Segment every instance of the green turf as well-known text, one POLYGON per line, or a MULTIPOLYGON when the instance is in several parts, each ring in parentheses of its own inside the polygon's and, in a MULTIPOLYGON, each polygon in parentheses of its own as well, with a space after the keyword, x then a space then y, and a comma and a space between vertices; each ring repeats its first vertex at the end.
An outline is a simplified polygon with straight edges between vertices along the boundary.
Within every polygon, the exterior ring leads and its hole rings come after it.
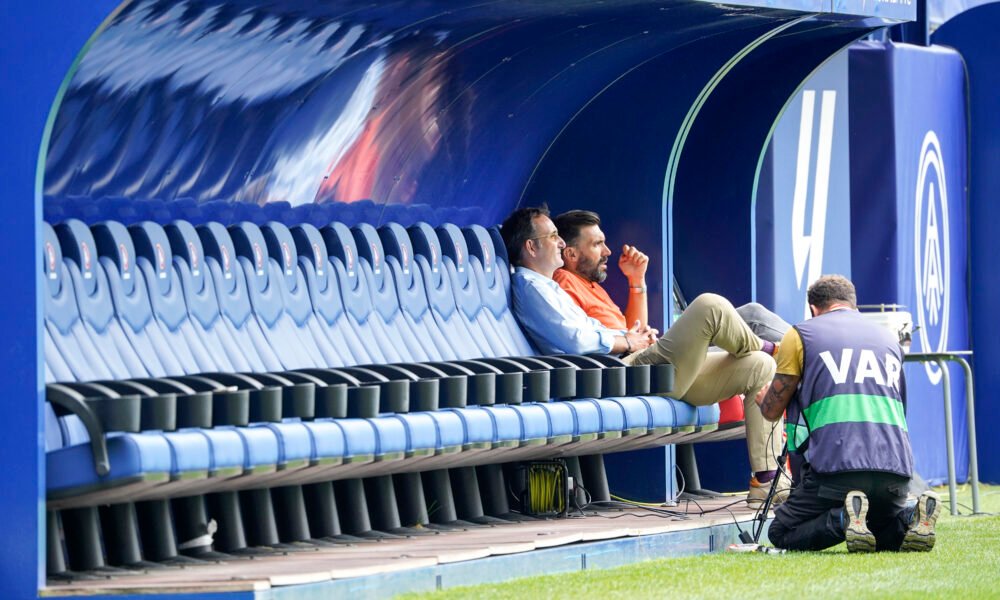
MULTIPOLYGON (((945 506, 937 527, 937 545, 931 553, 908 553, 848 554, 843 544, 823 552, 778 555, 728 554, 724 553, 646 562, 615 569, 589 571, 520 579, 502 584, 455 588, 430 594, 405 596, 409 598, 445 599, 450 598, 629 598, 829 598, 1000 598, 1000 486, 983 486, 981 492, 982 510, 994 514, 974 517, 949 515, 945 506)), ((971 494, 966 486, 960 490, 959 503, 964 512, 971 512, 971 494)), ((937 488, 938 492, 947 505, 947 488, 937 488)))

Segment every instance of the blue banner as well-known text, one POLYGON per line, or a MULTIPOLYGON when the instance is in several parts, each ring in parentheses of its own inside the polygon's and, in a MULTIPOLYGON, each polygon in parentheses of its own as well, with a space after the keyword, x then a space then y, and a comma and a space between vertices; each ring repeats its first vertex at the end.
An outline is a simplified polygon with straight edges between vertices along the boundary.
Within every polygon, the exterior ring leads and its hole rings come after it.
MULTIPOLYGON (((867 43, 854 46, 851 52, 852 211, 852 254, 860 303, 901 303, 913 314, 914 326, 912 352, 938 352, 968 349, 967 232, 967 150, 965 76, 961 57, 951 49, 867 43)), ((936 363, 908 364, 905 369, 909 393, 908 422, 918 472, 931 483, 943 482, 947 475, 943 405, 942 374, 936 363)), ((951 380, 957 475, 964 480, 968 470, 963 371, 954 367, 951 380)))

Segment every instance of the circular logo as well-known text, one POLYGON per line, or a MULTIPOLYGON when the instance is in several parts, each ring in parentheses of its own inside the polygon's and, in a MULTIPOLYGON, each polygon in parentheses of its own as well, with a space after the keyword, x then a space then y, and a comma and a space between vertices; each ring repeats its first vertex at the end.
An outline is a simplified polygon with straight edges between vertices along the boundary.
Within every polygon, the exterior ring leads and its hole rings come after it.
MULTIPOLYGON (((950 233, 947 188, 940 143, 934 131, 930 130, 925 135, 922 146, 915 195, 914 256, 918 328, 917 332, 922 350, 926 352, 942 352, 947 350, 949 327, 950 301, 950 233)), ((936 386, 943 376, 937 364, 926 362, 925 368, 931 383, 936 386)))

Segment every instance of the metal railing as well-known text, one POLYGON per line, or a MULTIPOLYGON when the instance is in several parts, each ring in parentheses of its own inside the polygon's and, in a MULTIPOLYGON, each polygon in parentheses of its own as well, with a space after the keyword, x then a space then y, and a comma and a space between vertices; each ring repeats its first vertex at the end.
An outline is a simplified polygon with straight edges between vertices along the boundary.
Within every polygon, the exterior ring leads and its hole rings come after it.
POLYGON ((950 508, 952 516, 958 514, 954 449, 953 419, 952 412, 950 378, 947 361, 960 363, 964 371, 966 390, 966 413, 968 434, 969 480, 972 492, 973 514, 980 514, 978 469, 974 404, 974 385, 971 367, 965 357, 972 357, 973 351, 951 351, 949 352, 917 352, 904 355, 904 362, 936 362, 941 370, 944 396, 944 412, 950 508))

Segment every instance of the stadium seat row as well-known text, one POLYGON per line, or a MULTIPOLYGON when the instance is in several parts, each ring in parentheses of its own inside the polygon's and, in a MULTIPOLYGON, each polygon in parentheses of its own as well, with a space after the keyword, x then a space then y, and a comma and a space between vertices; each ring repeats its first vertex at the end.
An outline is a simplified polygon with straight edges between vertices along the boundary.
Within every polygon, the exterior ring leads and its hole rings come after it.
POLYGON ((215 221, 196 226, 180 219, 164 226, 148 221, 127 227, 114 220, 89 226, 72 219, 44 229, 43 261, 46 282, 45 337, 47 483, 49 511, 217 494, 555 456, 592 454, 662 445, 716 430, 719 407, 697 408, 659 394, 669 388, 671 369, 625 368, 613 357, 536 356, 509 309, 509 267, 495 233, 478 226, 385 225, 327 226, 240 223, 227 228, 215 221))

